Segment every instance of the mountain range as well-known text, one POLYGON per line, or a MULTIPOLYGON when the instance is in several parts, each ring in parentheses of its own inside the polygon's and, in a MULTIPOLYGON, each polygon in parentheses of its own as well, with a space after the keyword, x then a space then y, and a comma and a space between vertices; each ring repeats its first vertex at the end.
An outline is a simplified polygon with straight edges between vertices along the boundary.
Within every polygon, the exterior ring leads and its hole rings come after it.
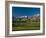
POLYGON ((40 19, 40 14, 35 14, 37 15, 29 16, 13 16, 12 19, 16 19, 18 18, 25 19, 23 18, 28 19, 40 19))

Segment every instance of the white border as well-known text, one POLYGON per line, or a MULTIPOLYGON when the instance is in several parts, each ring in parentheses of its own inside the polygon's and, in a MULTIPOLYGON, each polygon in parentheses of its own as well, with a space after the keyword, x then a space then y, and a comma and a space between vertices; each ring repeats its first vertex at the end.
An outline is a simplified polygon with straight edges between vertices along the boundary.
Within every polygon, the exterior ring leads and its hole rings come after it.
POLYGON ((10 23, 9 28, 10 26, 9 30, 9 34, 22 34, 33 33, 43 33, 43 6, 37 5, 30 5, 18 4, 10 4, 9 8, 10 20, 9 19, 10 23), (12 9, 13 5, 15 7, 33 7, 40 8, 40 30, 35 30, 23 31, 12 31, 12 9))

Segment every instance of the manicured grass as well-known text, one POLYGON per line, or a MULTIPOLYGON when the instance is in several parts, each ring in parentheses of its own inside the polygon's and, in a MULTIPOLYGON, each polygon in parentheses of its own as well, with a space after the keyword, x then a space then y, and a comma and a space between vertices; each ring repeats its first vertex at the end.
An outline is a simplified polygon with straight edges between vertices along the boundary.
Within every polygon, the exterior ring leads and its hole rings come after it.
POLYGON ((26 20, 26 22, 20 21, 19 20, 20 23, 15 22, 13 23, 12 24, 13 29, 12 27, 13 32, 14 31, 18 31, 27 30, 40 30, 40 21, 36 21, 30 20, 26 20))

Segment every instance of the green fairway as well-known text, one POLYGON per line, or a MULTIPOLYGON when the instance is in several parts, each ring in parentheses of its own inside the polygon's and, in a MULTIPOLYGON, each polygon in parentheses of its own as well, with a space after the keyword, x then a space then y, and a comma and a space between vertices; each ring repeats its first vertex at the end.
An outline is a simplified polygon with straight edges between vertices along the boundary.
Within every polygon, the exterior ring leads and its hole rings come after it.
POLYGON ((37 19, 37 20, 25 19, 23 20, 16 20, 12 22, 12 29, 13 31, 17 31, 28 30, 40 30, 40 20, 37 19))

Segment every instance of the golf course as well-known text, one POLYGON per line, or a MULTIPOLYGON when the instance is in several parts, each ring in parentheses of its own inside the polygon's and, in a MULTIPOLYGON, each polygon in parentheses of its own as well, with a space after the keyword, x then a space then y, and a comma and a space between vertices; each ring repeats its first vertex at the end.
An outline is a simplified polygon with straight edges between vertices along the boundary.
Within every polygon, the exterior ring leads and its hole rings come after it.
POLYGON ((18 18, 12 21, 12 31, 18 31, 29 30, 40 30, 40 19, 34 19, 36 20, 32 19, 28 19, 22 18, 24 19, 20 18, 18 18))

